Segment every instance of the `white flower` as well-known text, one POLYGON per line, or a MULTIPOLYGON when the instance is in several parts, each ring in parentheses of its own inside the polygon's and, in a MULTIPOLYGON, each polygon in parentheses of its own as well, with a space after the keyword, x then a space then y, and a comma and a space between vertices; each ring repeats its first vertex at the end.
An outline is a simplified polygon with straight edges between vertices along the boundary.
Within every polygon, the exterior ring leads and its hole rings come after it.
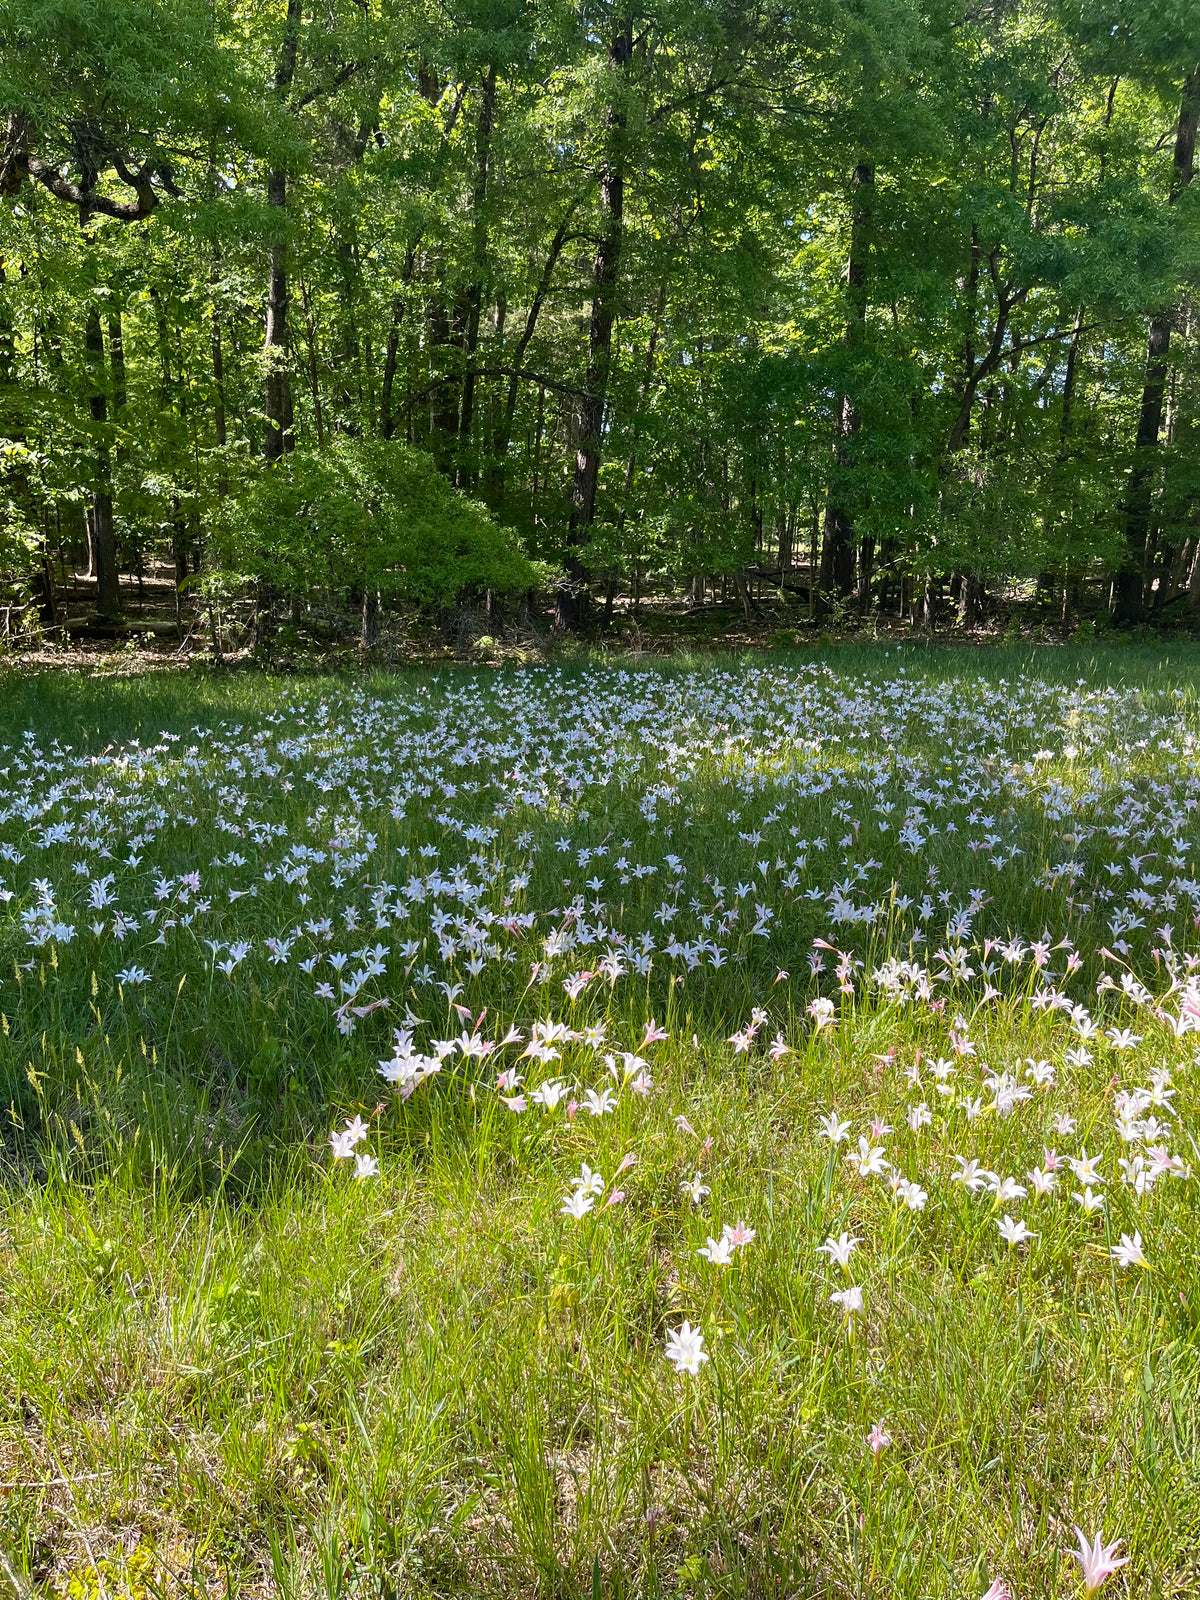
POLYGON ((557 1080, 548 1080, 530 1095, 530 1101, 542 1105, 547 1112, 553 1111, 557 1105, 567 1092, 567 1085, 557 1080))
POLYGON ((997 1219, 997 1226, 1001 1235, 1011 1247, 1037 1236, 1035 1232, 1029 1229, 1024 1222, 1015 1220, 1006 1215, 1001 1219, 997 1219))
POLYGON ((697 1253, 708 1260, 711 1265, 723 1267, 732 1263, 732 1253, 729 1239, 724 1236, 718 1241, 709 1235, 706 1246, 698 1248, 697 1253))
POLYGON ((700 1205, 704 1197, 711 1192, 709 1186, 703 1185, 701 1172, 696 1172, 691 1180, 683 1180, 680 1185, 681 1192, 690 1196, 694 1205, 700 1205))
POLYGON ((1012 1200, 1024 1198, 1028 1191, 1012 1177, 1007 1177, 1000 1180, 996 1174, 991 1174, 989 1185, 995 1196, 996 1205, 1012 1200))
POLYGON ((677 1372, 695 1376, 699 1374, 701 1365, 711 1359, 703 1349, 703 1334, 685 1320, 678 1330, 669 1330, 666 1339, 666 1357, 675 1367, 677 1372))
POLYGON ((885 1157, 884 1147, 873 1147, 865 1136, 860 1136, 857 1151, 848 1153, 844 1159, 853 1166, 860 1176, 881 1175, 887 1171, 889 1165, 885 1157))
POLYGON ((849 1121, 841 1122, 833 1111, 820 1121, 820 1136, 828 1140, 835 1145, 845 1140, 848 1136, 851 1126, 849 1121))
POLYGON ((1142 1040, 1142 1036, 1135 1035, 1130 1029, 1118 1029, 1114 1027, 1105 1031, 1114 1049, 1123 1050, 1133 1050, 1142 1040))
POLYGON ((595 1201, 593 1193, 589 1190, 581 1188, 572 1193, 564 1200, 560 1214, 579 1220, 593 1210, 595 1201))
POLYGON ((1097 1172, 1096 1165, 1100 1158, 1096 1156, 1089 1156, 1084 1148, 1079 1158, 1068 1158, 1068 1163, 1077 1180, 1084 1185, 1090 1185, 1103 1186, 1105 1180, 1097 1172))
POLYGON ((863 1297, 863 1291, 861 1287, 853 1285, 845 1289, 831 1293, 829 1297, 831 1303, 840 1306, 848 1319, 857 1314, 862 1314, 864 1306, 863 1297))
POLYGON ((856 1248, 862 1241, 858 1238, 852 1238, 844 1230, 838 1238, 828 1237, 824 1244, 816 1247, 816 1253, 823 1253, 843 1268, 848 1268, 850 1257, 856 1248))
POLYGON ((1143 1252, 1140 1232, 1135 1231, 1133 1235, 1122 1233, 1120 1243, 1111 1247, 1110 1255, 1123 1268, 1138 1266, 1149 1269, 1150 1264, 1143 1252))

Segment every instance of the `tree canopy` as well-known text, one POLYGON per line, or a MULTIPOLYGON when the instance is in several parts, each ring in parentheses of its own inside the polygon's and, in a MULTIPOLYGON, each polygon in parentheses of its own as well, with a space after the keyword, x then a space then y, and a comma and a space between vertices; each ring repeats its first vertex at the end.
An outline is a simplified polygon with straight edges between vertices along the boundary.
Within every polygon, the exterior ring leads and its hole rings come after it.
POLYGON ((1067 616, 1089 605, 1125 622, 1200 614, 1197 334, 1193 303, 1200 258, 1195 148, 1200 105, 1200 7, 1192 0, 821 0, 795 11, 743 0, 636 3, 474 0, 439 9, 416 1, 11 0, 0 23, 0 573, 53 615, 56 562, 88 567, 101 613, 122 609, 121 577, 168 560, 182 586, 203 571, 252 581, 264 614, 329 591, 444 610, 470 594, 551 591, 562 627, 589 626, 614 594, 768 584, 815 614, 880 609, 975 621, 996 578, 1035 578, 1067 616))

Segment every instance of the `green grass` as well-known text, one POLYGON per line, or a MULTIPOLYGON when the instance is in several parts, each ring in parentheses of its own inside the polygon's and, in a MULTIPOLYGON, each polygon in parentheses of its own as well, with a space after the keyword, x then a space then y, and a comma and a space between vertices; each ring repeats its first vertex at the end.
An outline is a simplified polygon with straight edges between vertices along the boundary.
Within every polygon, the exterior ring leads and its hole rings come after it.
MULTIPOLYGON (((213 911, 160 948, 147 936, 91 935, 76 897, 76 938, 27 948, 18 913, 35 905, 38 874, 78 897, 77 842, 33 847, 37 818, 0 824, 25 857, 0 868, 15 898, 0 910, 0 1100, 6 1108, 0 1218, 0 1589, 79 1595, 880 1597, 977 1597, 1001 1574, 1017 1597, 1081 1595, 1072 1526, 1124 1539, 1129 1559, 1105 1592, 1158 1597, 1200 1595, 1200 1250, 1195 1179, 1165 1178, 1143 1199, 1119 1181, 1113 1095, 1166 1066, 1174 1077, 1171 1148, 1199 1168, 1195 1051, 1151 1010, 1096 995, 1106 918, 1086 892, 1134 842, 1095 832, 1127 803, 1180 810, 1188 854, 1200 843, 1191 810, 1200 651, 856 648, 828 652, 842 694, 904 671, 951 707, 945 737, 910 716, 880 794, 904 810, 904 759, 954 780, 1005 785, 1001 833, 1024 851, 998 868, 969 847, 971 798, 953 813, 962 826, 909 853, 867 813, 845 850, 834 805, 883 748, 823 710, 813 751, 760 716, 744 744, 673 760, 665 719, 706 673, 792 672, 814 654, 636 668, 663 714, 613 740, 626 777, 511 809, 486 845, 459 841, 437 815, 490 818, 492 791, 389 808, 388 740, 370 732, 370 712, 428 688, 429 706, 495 707, 520 676, 445 672, 352 680, 201 676, 0 680, 0 744, 58 740, 89 752, 178 732, 137 774, 105 767, 104 838, 142 832, 151 803, 196 822, 156 831, 130 869, 87 853, 90 875, 116 870, 120 897, 153 905, 153 875, 202 870, 213 911), (671 1037, 644 1047, 655 1090, 622 1093, 612 1116, 512 1114, 497 1099, 494 1064, 455 1057, 402 1103, 375 1072, 407 1005, 431 1024, 421 1041, 465 1027, 385 931, 387 975, 363 993, 392 1000, 341 1036, 306 973, 262 960, 261 938, 433 865, 449 870, 476 852, 494 911, 563 907, 598 864, 613 926, 654 931, 661 949, 650 975, 565 996, 559 980, 596 959, 595 948, 571 951, 543 987, 529 972, 551 918, 476 976, 448 962, 487 1039, 553 1014, 634 1051, 652 1015, 671 1037), (977 975, 936 988, 945 1010, 893 1000, 864 979, 889 953, 931 962, 949 911, 920 947, 903 915, 837 930, 825 905, 780 888, 775 856, 793 843, 786 828, 831 839, 802 872, 821 885, 878 856, 873 890, 980 887, 991 899, 963 942, 977 975), (749 879, 777 911, 768 939, 737 925, 726 965, 689 971, 661 956, 667 852, 688 863, 678 924, 705 878, 749 879), (1046 926, 1076 942, 1084 967, 1061 984, 1104 1023, 1137 1028, 1134 1052, 1095 1042, 1091 1064, 1065 1058, 1078 1041, 1064 1015, 1031 1004, 1041 982, 1029 964, 1006 966, 1000 1000, 981 997, 982 935, 1039 935, 1046 926), (950 1114, 927 1077, 913 1094, 903 1069, 949 1055, 959 1013, 975 1046, 957 1082, 1032 1059, 1053 1062, 1058 1080, 1010 1116, 950 1114), (349 813, 370 820, 378 848, 339 885, 314 865, 302 909, 293 885, 260 876, 282 845, 238 842, 216 820, 253 817, 320 844, 349 813), (997 1204, 948 1180, 958 1152, 1020 1179, 1048 1144, 1102 1153, 1107 1208, 1085 1217, 1064 1171, 1056 1195, 997 1204), (321 759, 362 750, 367 764, 320 788, 230 766, 228 751, 293 730, 265 720, 299 703, 329 707, 321 759), (1070 722, 1049 709, 976 751, 958 712, 1001 680, 1117 690, 1070 722), (913 1212, 842 1159, 874 1117, 896 1167, 928 1189, 929 1205, 913 1212), (573 1221, 560 1207, 582 1161, 611 1181, 626 1154, 625 1201, 573 1221), (361 1111, 381 1174, 360 1182, 329 1154, 328 1130, 361 1111), (865 963, 850 998, 806 970, 814 936, 839 941, 865 963), (694 1379, 674 1372, 663 1343, 686 1316, 712 1356, 694 1379), (709 1235, 743 1218, 758 1235, 723 1271, 696 1254, 709 1235), (1004 776, 1049 739, 1088 738, 1098 741, 1078 762, 1055 753, 1032 780, 1004 776), (791 794, 774 782, 804 760, 837 780, 825 794, 791 794), (225 749, 191 772, 180 764, 194 726, 216 729, 225 749), (850 1278, 814 1250, 845 1229, 862 1239, 850 1278), (256 950, 227 978, 205 941, 246 937, 256 950), (623 840, 658 873, 620 885, 611 864, 623 840), (1110 1246, 1138 1228, 1151 1269, 1119 1269, 1110 1246), (864 1288, 865 1316, 846 1324, 828 1296, 850 1280, 864 1288), (1038 1234, 1029 1246, 1005 1246, 995 1220, 1010 1210, 1038 1234), (818 990, 836 1001, 836 1025, 814 1033, 806 1007, 818 990), (652 823, 640 802, 659 777, 680 791, 652 823), (757 1005, 770 1015, 748 1052, 729 1042, 757 1005), (854 1130, 836 1151, 819 1132, 831 1106, 854 1130), (1046 813, 1045 774, 1071 797, 1063 816, 1046 813), (759 772, 730 823, 729 779, 759 772), (573 851, 612 835, 609 854, 580 869, 573 851), (923 1095, 935 1119, 910 1133, 904 1115, 923 1095), (1045 872, 1068 854, 1080 859, 1074 886, 1045 872), (698 1207, 680 1188, 698 1169, 711 1191, 698 1207), (865 1437, 881 1420, 892 1442, 876 1460, 865 1437), (241 814, 217 802, 224 784, 250 797, 241 814), (115 981, 132 962, 152 971, 146 986, 115 981), (1079 1128, 1056 1138, 1050 1122, 1065 1109, 1079 1128), (210 867, 241 849, 248 867, 210 867)), ((1157 995, 1169 983, 1152 924, 1171 916, 1179 952, 1196 944, 1183 890, 1130 934, 1128 964, 1157 995)), ((521 1069, 600 1087, 602 1053, 567 1045, 562 1060, 521 1069)), ((63 774, 17 774, 2 753, 12 796, 51 788, 63 774)), ((552 681, 562 699, 606 669, 582 661, 552 681)), ((340 946, 377 938, 366 914, 340 946)), ((579 747, 552 747, 565 772, 579 747)))

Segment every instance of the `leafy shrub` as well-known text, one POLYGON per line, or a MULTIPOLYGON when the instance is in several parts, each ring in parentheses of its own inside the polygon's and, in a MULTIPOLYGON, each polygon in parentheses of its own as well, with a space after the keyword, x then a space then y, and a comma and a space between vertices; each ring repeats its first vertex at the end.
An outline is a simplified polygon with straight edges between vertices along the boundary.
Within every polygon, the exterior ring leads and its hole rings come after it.
POLYGON ((375 590, 404 596, 427 608, 444 607, 469 592, 514 592, 533 583, 533 568, 484 506, 451 487, 427 454, 393 441, 342 439, 323 451, 297 451, 256 475, 219 508, 216 535, 228 566, 290 590, 305 590, 314 585, 375 590))
POLYGON ((18 441, 0 439, 0 573, 19 594, 27 594, 30 580, 38 565, 41 548, 41 533, 30 517, 33 488, 40 487, 41 457, 18 441))

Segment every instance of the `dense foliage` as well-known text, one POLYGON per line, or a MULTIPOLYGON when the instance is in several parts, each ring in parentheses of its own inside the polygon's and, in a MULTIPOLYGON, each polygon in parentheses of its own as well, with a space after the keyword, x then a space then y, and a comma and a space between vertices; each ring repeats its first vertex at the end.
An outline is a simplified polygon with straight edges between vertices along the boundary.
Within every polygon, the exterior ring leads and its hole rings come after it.
POLYGON ((839 605, 978 620, 997 576, 1034 576, 1066 617, 1103 603, 1120 622, 1200 608, 1194 283, 1200 264, 1193 171, 1200 98, 1200 16, 1194 0, 1151 5, 1120 0, 825 0, 779 12, 745 0, 563 5, 556 0, 470 0, 450 10, 402 0, 204 4, 199 0, 11 0, 0 23, 0 104, 5 116, 0 223, 0 433, 23 451, 4 457, 0 562, 54 613, 54 557, 89 563, 101 613, 121 609, 120 575, 169 554, 181 580, 203 567, 272 577, 270 603, 303 605, 323 586, 453 604, 464 593, 526 585, 525 556, 551 564, 562 625, 584 622, 592 593, 687 585, 698 600, 714 577, 744 598, 749 576, 820 612, 839 605), (289 455, 292 483, 337 479, 347 508, 393 503, 415 542, 400 555, 388 527, 314 527, 312 551, 275 512, 294 490, 263 481, 289 455), (458 532, 454 559, 430 536, 433 493, 413 449, 491 514, 438 501, 458 532))

